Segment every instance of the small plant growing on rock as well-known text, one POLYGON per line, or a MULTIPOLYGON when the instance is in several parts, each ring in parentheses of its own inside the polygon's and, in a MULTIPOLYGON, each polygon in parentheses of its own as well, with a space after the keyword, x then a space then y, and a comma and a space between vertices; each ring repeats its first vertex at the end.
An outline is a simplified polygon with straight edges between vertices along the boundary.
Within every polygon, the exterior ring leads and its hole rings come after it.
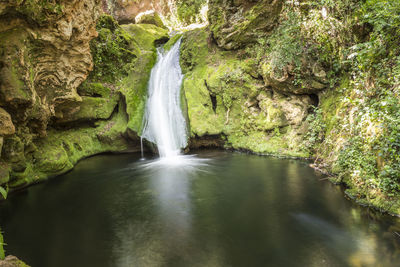
POLYGON ((0 260, 4 260, 5 256, 5 251, 3 246, 5 245, 4 243, 3 236, 0 228, 0 260))

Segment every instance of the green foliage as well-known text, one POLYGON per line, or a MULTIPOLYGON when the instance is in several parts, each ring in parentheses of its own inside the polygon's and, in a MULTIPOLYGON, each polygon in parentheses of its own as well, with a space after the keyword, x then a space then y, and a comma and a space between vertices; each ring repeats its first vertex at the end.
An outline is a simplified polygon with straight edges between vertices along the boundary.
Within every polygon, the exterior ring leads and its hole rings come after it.
POLYGON ((6 199, 8 194, 8 188, 4 188, 3 186, 0 186, 0 195, 4 198, 2 199, 6 199))
POLYGON ((100 16, 96 24, 96 30, 98 30, 98 31, 104 28, 107 29, 108 29, 112 32, 113 32, 119 28, 121 28, 120 27, 117 21, 111 16, 107 15, 100 16))
POLYGON ((125 32, 111 16, 105 15, 99 18, 97 25, 97 29, 99 33, 98 37, 91 42, 91 47, 94 63, 94 69, 91 73, 89 79, 106 82, 113 83, 122 77, 128 75, 131 66, 137 57, 137 49, 134 44, 135 44, 131 36, 125 32))
POLYGON ((306 150, 311 153, 315 151, 315 147, 323 142, 325 137, 327 126, 323 118, 322 109, 314 107, 314 112, 309 115, 306 120, 309 125, 309 130, 306 135, 304 139, 303 145, 306 150))
POLYGON ((200 11, 205 4, 207 4, 207 0, 177 0, 177 8, 178 18, 185 23, 189 24, 197 22, 197 21, 200 11))
POLYGON ((4 260, 5 256, 4 243, 3 234, 2 236, 1 227, 0 229, 0 260, 4 260))
MULTIPOLYGON (((295 11, 289 11, 283 21, 279 27, 269 39, 268 37, 266 44, 268 48, 266 52, 269 56, 271 60, 271 68, 279 70, 285 67, 289 64, 294 64, 296 67, 301 65, 301 56, 303 53, 303 42, 301 34, 301 17, 299 13, 295 11)), ((260 39, 260 45, 262 42, 260 39)))

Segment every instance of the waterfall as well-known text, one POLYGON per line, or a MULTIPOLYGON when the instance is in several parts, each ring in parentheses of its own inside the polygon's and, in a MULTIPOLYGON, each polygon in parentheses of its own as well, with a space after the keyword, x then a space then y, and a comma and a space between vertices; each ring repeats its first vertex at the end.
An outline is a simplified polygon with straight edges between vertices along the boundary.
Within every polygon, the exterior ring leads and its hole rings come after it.
POLYGON ((186 123, 181 108, 180 93, 183 77, 179 62, 180 49, 181 39, 166 53, 163 53, 163 48, 157 48, 158 59, 156 65, 152 68, 148 90, 148 98, 144 118, 142 137, 157 145, 159 153, 161 158, 170 158, 179 156, 182 148, 187 147, 187 136, 186 123))

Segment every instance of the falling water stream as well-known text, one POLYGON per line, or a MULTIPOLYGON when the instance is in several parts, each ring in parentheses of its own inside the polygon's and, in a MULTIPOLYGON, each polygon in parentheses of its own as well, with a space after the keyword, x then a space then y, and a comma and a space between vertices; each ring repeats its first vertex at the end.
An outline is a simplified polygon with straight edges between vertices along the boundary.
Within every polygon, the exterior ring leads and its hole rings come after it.
POLYGON ((157 48, 158 60, 151 72, 148 91, 148 98, 145 113, 142 137, 157 145, 161 159, 178 159, 182 148, 186 147, 187 143, 187 137, 186 122, 181 109, 180 93, 183 77, 179 62, 180 39, 168 52, 164 53, 164 48, 157 48))

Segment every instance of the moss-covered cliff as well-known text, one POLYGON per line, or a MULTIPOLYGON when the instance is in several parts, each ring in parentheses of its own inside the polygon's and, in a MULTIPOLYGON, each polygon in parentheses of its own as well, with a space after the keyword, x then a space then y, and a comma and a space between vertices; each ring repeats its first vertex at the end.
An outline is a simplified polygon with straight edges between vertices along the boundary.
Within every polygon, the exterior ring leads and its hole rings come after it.
POLYGON ((348 186, 347 194, 358 201, 400 215, 399 114, 399 81, 400 77, 399 18, 400 5, 395 1, 376 0, 360 1, 343 0, 339 1, 303 1, 299 2, 263 1, 252 2, 244 1, 209 1, 209 28, 185 33, 183 39, 181 64, 185 74, 184 89, 187 99, 192 138, 218 136, 226 147, 249 150, 253 152, 316 158, 315 167, 337 177, 336 182, 342 182, 348 186), (267 12, 269 20, 259 19, 267 12))
POLYGON ((151 69, 156 59, 156 46, 159 42, 168 40, 167 30, 148 24, 120 26, 111 16, 100 16, 100 1, 87 1, 58 1, 53 4, 32 1, 32 8, 28 3, 17 4, 12 1, 1 4, 0 43, 0 156, 0 186, 4 189, 19 188, 68 171, 81 159, 96 154, 104 152, 134 151, 139 149, 137 133, 140 129, 146 94, 147 83, 151 69), (5 23, 8 19, 12 23, 5 23))

